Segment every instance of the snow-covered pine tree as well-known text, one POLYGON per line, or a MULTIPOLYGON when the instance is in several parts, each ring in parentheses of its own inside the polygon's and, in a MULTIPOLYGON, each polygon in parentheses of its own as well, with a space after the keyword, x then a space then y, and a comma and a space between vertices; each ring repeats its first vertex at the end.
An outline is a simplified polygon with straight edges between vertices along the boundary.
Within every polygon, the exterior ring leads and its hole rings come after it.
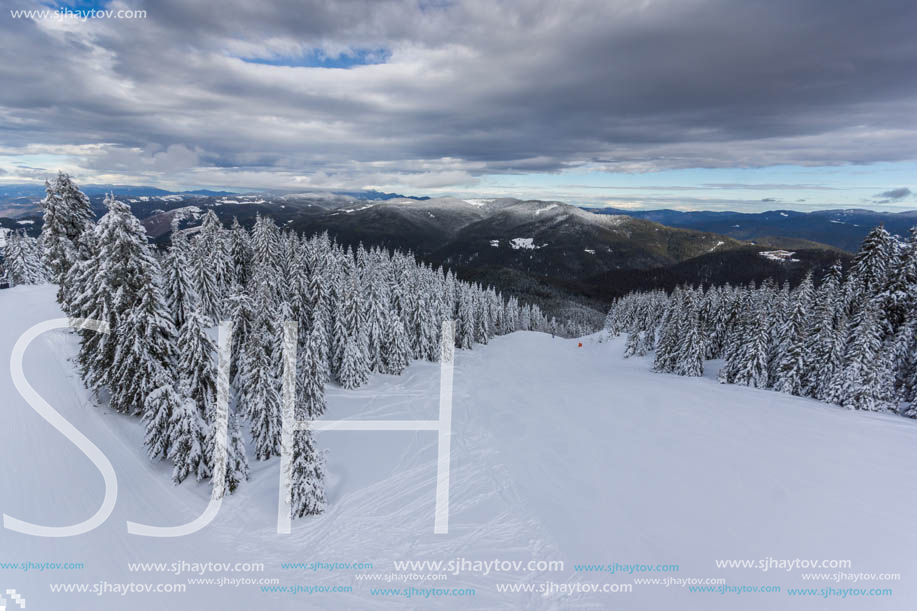
POLYGON ((198 294, 201 309, 208 320, 208 324, 215 324, 220 320, 222 303, 221 289, 217 275, 218 265, 215 254, 208 252, 208 246, 206 242, 199 240, 193 244, 190 274, 193 279, 195 288, 198 294))
POLYGON ((225 490, 232 494, 238 489, 242 482, 249 480, 249 467, 248 460, 238 415, 234 412, 230 412, 229 416, 228 431, 227 457, 225 490))
POLYGON ((383 359, 383 373, 398 375, 409 365, 412 352, 403 322, 399 316, 394 313, 387 318, 385 325, 383 359))
POLYGON ((691 303, 685 319, 686 328, 685 333, 677 349, 675 373, 687 376, 702 376, 705 350, 700 309, 696 303, 691 303))
POLYGON ((155 460, 169 457, 171 426, 172 418, 182 400, 175 390, 172 375, 162 368, 155 368, 153 378, 159 383, 144 401, 143 420, 145 431, 144 443, 150 458, 155 460))
POLYGON ((660 332, 655 353, 653 369, 657 372, 674 372, 676 365, 677 352, 679 341, 679 326, 681 322, 680 316, 683 305, 682 298, 682 293, 680 289, 675 289, 664 313, 660 326, 660 332))
POLYGON ((217 393, 216 370, 214 363, 216 347, 206 330, 206 323, 203 312, 197 307, 188 312, 188 317, 178 334, 177 345, 178 357, 177 368, 188 384, 191 397, 195 400, 202 415, 206 417, 207 413, 215 406, 217 393))
POLYGON ((232 272, 230 281, 230 285, 244 286, 248 281, 250 274, 251 263, 253 254, 250 242, 251 238, 249 234, 240 224, 234 216, 230 232, 229 243, 229 256, 231 263, 232 272))
POLYGON ((888 408, 888 391, 885 367, 887 361, 882 358, 882 329, 880 319, 879 305, 876 299, 872 299, 866 304, 852 333, 843 368, 839 370, 826 393, 826 400, 851 409, 871 411, 881 411, 888 408))
POLYGON ((190 475, 195 474, 200 481, 201 466, 205 459, 204 454, 207 432, 207 428, 196 402, 190 395, 190 388, 183 380, 177 389, 178 401, 174 408, 169 427, 169 457, 173 464, 172 480, 176 484, 180 484, 190 475))
POLYGON ((196 288, 196 281, 192 273, 192 250, 187 238, 178 231, 177 224, 173 224, 171 246, 163 259, 166 298, 175 328, 180 329, 184 324, 189 315, 191 310, 200 308, 200 298, 196 288))
POLYGON ((814 295, 811 271, 792 295, 792 308, 781 329, 778 338, 779 345, 774 384, 775 390, 795 395, 803 395, 805 390, 805 365, 807 361, 805 353, 807 342, 807 322, 811 315, 810 309, 814 295))
POLYGON ((198 479, 210 477, 212 472, 212 459, 215 443, 216 426, 214 426, 216 415, 217 385, 216 368, 214 362, 216 346, 207 333, 204 314, 196 307, 190 311, 186 320, 179 332, 177 342, 178 357, 177 362, 177 369, 185 379, 191 397, 197 405, 202 418, 207 426, 207 433, 204 458, 199 465, 198 479))
MULTIPOLYGON (((323 455, 318 449, 311 430, 301 430, 294 432, 291 470, 292 514, 297 517, 320 514, 325 509, 324 480, 325 468, 323 455)), ((308 421, 321 416, 325 412, 324 383, 327 376, 324 367, 323 351, 324 333, 319 319, 318 325, 301 344, 298 353, 297 378, 297 395, 294 413, 297 420, 308 421)))
POLYGON ((62 304, 68 304, 70 299, 66 291, 65 277, 72 265, 79 260, 80 252, 78 241, 81 235, 92 226, 94 216, 91 209, 89 198, 78 189, 67 174, 60 172, 53 182, 46 181, 46 196, 40 204, 43 212, 42 237, 44 261, 51 275, 52 282, 59 284, 58 301, 62 304))
POLYGON ((365 323, 365 332, 367 339, 368 364, 371 371, 381 372, 384 370, 383 353, 385 349, 384 338, 386 320, 390 315, 390 306, 386 288, 381 276, 381 270, 376 271, 372 269, 364 270, 364 281, 367 288, 365 323))
POLYGON ((281 361, 280 354, 275 360, 273 352, 273 338, 268 335, 265 324, 257 324, 253 327, 249 340, 243 349, 242 364, 240 370, 240 402, 251 423, 251 432, 255 446, 255 455, 260 460, 266 460, 275 455, 279 455, 282 423, 278 380, 276 376, 276 365, 281 361))
POLYGON ((803 359, 803 394, 821 399, 825 387, 833 379, 836 369, 840 366, 843 353, 843 343, 839 342, 839 318, 842 314, 843 307, 842 290, 843 274, 840 261, 836 261, 825 275, 814 296, 813 313, 806 334, 806 342, 802 353, 803 359))
POLYGON ((296 517, 303 517, 307 515, 317 515, 323 513, 326 507, 326 502, 324 486, 325 468, 325 461, 323 453, 318 449, 314 438, 310 430, 302 430, 294 432, 294 438, 291 469, 291 507, 292 515, 296 517))
POLYGON ((296 401, 297 419, 316 419, 325 413, 324 387, 328 377, 323 353, 325 349, 323 337, 324 333, 320 326, 320 320, 318 326, 313 328, 300 343, 297 353, 296 401))
POLYGON ((741 349, 733 353, 733 358, 737 361, 733 368, 733 383, 759 388, 763 388, 767 385, 768 375, 768 343, 770 336, 767 323, 767 315, 763 312, 749 312, 747 326, 744 336, 746 340, 741 349))
MULTIPOLYGON (((138 306, 149 316, 155 315, 157 328, 169 321, 161 293, 158 265, 147 242, 145 230, 126 204, 109 197, 106 201, 108 212, 95 227, 93 239, 93 256, 80 267, 79 294, 73 294, 70 309, 73 316, 95 319, 108 323, 111 334, 83 331, 78 359, 84 381, 91 390, 109 384, 117 368, 119 346, 124 346, 123 352, 127 351, 135 337, 122 335, 122 324, 138 306)), ((139 404, 132 400, 121 404, 123 408, 138 409, 139 404)), ((135 320, 134 324, 146 325, 142 320, 135 320)), ((111 388, 113 394, 120 391, 116 388, 111 388)))
POLYGON ((347 284, 347 288, 344 298, 342 311, 338 317, 341 331, 344 335, 340 369, 338 373, 338 381, 344 388, 349 389, 357 388, 367 382, 370 374, 362 309, 360 302, 360 289, 357 283, 357 275, 352 273, 347 284))
POLYGON ((257 263, 252 280, 254 295, 252 301, 255 316, 242 351, 239 373, 240 403, 250 421, 256 456, 259 460, 266 460, 275 455, 279 455, 281 438, 280 374, 282 366, 282 354, 279 350, 283 330, 280 322, 275 319, 279 307, 272 291, 272 271, 257 263))
MULTIPOLYGON (((471 349, 473 345, 475 332, 475 324, 473 302, 468 287, 463 285, 457 292, 458 310, 457 314, 456 335, 456 345, 461 348, 466 349, 471 349)), ((527 310, 523 309, 522 321, 519 327, 524 330, 528 330, 530 319, 527 314, 527 310)))
POLYGON ((112 334, 113 359, 109 370, 104 373, 110 393, 109 406, 119 412, 142 415, 146 408, 145 401, 148 396, 163 385, 173 372, 175 355, 175 332, 160 286, 160 281, 155 259, 150 259, 147 263, 151 266, 148 284, 137 288, 139 301, 124 312, 118 325, 112 334))
POLYGON ((869 299, 876 295, 887 283, 889 262, 892 258, 893 252, 893 240, 883 226, 879 225, 872 230, 864 240, 854 259, 851 274, 856 280, 865 298, 869 299))
POLYGON ((47 281, 47 276, 38 246, 38 240, 28 237, 23 230, 10 232, 6 239, 6 246, 4 250, 4 262, 9 276, 9 280, 12 286, 31 284, 39 284, 47 281))

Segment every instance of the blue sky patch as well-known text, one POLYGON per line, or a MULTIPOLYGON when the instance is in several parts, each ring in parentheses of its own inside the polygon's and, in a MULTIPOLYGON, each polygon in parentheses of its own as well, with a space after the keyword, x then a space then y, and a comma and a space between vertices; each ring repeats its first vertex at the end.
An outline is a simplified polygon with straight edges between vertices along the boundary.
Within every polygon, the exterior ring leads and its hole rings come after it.
POLYGON ((321 49, 313 49, 306 53, 296 56, 273 56, 265 58, 239 58, 246 62, 276 66, 329 68, 336 69, 348 69, 356 66, 386 63, 391 55, 390 51, 383 49, 352 49, 337 55, 330 55, 321 49))

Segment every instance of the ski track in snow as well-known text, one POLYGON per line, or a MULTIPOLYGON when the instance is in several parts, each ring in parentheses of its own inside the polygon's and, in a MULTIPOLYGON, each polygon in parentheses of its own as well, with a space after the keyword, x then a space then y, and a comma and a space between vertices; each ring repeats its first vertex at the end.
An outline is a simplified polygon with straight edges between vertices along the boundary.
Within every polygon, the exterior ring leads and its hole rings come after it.
MULTIPOLYGON (((892 587, 894 596, 845 598, 845 609, 912 609, 917 600, 910 583, 917 536, 905 518, 917 499, 912 480, 917 457, 917 423, 897 417, 849 412, 801 398, 715 383, 713 362, 702 380, 650 373, 647 359, 621 359, 622 341, 565 340, 535 333, 516 333, 456 354, 449 535, 433 535, 437 440, 434 431, 317 432, 319 446, 328 450, 328 512, 319 518, 293 520, 292 535, 276 535, 278 460, 252 463, 252 480, 227 500, 214 522, 198 534, 176 539, 151 539, 127 535, 125 521, 169 526, 194 520, 208 502, 207 484, 171 485, 168 465, 146 460, 139 420, 97 407, 72 367, 77 336, 58 330, 36 339, 25 355, 25 372, 35 389, 107 454, 119 477, 118 503, 108 522, 90 534, 68 539, 40 539, 0 529, 0 562, 84 562, 83 571, 0 571, 3 588, 16 588, 34 609, 370 609, 814 609, 826 599, 788 597, 787 587, 892 587), (51 594, 48 583, 186 583, 187 574, 129 572, 127 562, 263 562, 265 573, 213 573, 202 577, 277 577, 282 585, 353 586, 353 593, 267 594, 257 586, 189 585, 186 594, 51 594), (498 583, 629 583, 654 574, 575 573, 572 564, 679 564, 678 578, 724 577, 730 585, 782 585, 783 594, 695 595, 678 586, 635 586, 633 593, 556 596, 496 593, 498 583), (417 582, 358 581, 352 571, 283 570, 281 562, 373 562, 371 573, 393 573, 392 560, 456 560, 564 560, 565 571, 449 575, 448 581, 417 582), (852 572, 898 572, 903 581, 844 583, 802 581, 799 568, 792 573, 715 569, 714 559, 768 558, 828 558, 853 560, 852 572), (476 596, 416 598, 369 595, 370 588, 412 587, 475 588, 476 596)), ((31 325, 62 315, 53 303, 54 286, 0 290, 0 388, 4 397, 0 481, 2 513, 39 524, 60 525, 82 521, 99 509, 103 479, 89 460, 43 420, 13 390, 7 361, 15 339, 31 325)), ((437 419, 440 365, 416 362, 401 377, 375 375, 369 385, 355 391, 328 388, 329 419, 437 419)))

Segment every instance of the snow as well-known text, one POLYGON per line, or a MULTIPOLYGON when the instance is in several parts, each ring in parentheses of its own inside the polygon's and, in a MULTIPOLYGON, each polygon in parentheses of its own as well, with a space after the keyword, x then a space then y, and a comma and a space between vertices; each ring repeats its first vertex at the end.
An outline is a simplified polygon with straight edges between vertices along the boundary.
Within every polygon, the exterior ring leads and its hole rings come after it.
MULTIPOLYGON (((210 489, 204 485, 171 486, 166 465, 149 463, 140 449, 142 430, 137 420, 96 407, 67 359, 75 355, 76 336, 57 330, 35 340, 25 356, 25 374, 36 390, 105 453, 118 473, 118 503, 107 522, 86 536, 59 539, 35 538, 0 529, 3 562, 83 562, 82 571, 0 571, 4 588, 15 588, 33 609, 153 610, 230 609, 668 609, 713 611, 830 608, 821 598, 788 597, 787 587, 891 587, 892 597, 846 597, 843 608, 869 611, 916 608, 917 592, 908 587, 917 533, 903 518, 917 502, 912 466, 917 464, 917 422, 894 416, 848 411, 789 395, 715 383, 710 362, 706 379, 653 374, 646 358, 622 359, 623 341, 565 340, 538 333, 516 333, 456 354, 453 408, 450 533, 432 534, 437 440, 432 432, 318 432, 319 443, 328 450, 330 510, 319 518, 293 521, 293 535, 276 535, 278 461, 252 462, 253 478, 235 495, 226 499, 215 522, 193 536, 153 540, 126 534, 125 520, 165 526, 190 521, 203 510, 210 489), (79 595, 50 593, 48 583, 186 583, 187 574, 129 572, 127 562, 263 562, 265 573, 210 573, 203 577, 277 577, 282 585, 353 586, 353 593, 263 594, 258 586, 190 586, 184 594, 79 595), (636 585, 631 593, 554 596, 497 593, 496 583, 626 583, 653 575, 574 572, 574 563, 679 564, 678 578, 725 578, 730 586, 780 585, 781 594, 698 594, 678 586, 636 585), (447 582, 400 584, 357 580, 353 570, 311 572, 280 569, 280 562, 373 562, 371 573, 393 573, 393 560, 563 560, 564 570, 449 574, 447 582), (716 569, 715 559, 769 558, 851 559, 851 572, 901 573, 902 581, 825 583, 802 580, 800 570, 716 569), (370 596, 369 587, 406 587, 475 588, 476 596, 415 598, 370 596)), ((34 412, 13 389, 7 360, 15 341, 30 325, 62 315, 53 302, 53 286, 24 286, 0 292, 0 396, 4 396, 0 441, 2 513, 41 524, 62 525, 84 520, 99 508, 103 480, 91 462, 34 412)), ((379 376, 355 392, 329 388, 329 419, 436 419, 438 411, 439 365, 415 362, 401 377, 379 376)))
POLYGON ((715 245, 708 250, 708 252, 713 252, 714 250, 726 243, 723 241, 717 241, 715 245))
POLYGON ((490 240, 490 245, 493 247, 499 247, 500 243, 500 240, 496 239, 492 240, 490 240))
POLYGON ((532 250, 542 248, 548 245, 547 243, 539 245, 534 244, 534 238, 513 238, 510 242, 511 247, 516 250, 523 249, 527 249, 532 250))
POLYGON ((192 205, 190 206, 186 206, 174 209, 171 211, 174 215, 179 216, 182 218, 189 216, 197 220, 203 214, 203 210, 197 206, 192 205))
POLYGON ((788 217, 790 215, 786 214, 788 213, 780 212, 780 216, 784 217, 788 217))
POLYGON ((596 251, 594 249, 590 249, 586 248, 588 249, 584 249, 584 252, 594 255, 596 254, 596 251))
POLYGON ((216 201, 216 205, 235 205, 258 204, 266 203, 266 200, 252 196, 244 196, 240 199, 238 199, 223 197, 216 201))
POLYGON ((6 237, 13 230, 6 228, 0 227, 0 248, 5 247, 6 243, 6 237))
POLYGON ((348 214, 359 211, 365 210, 374 206, 374 204, 369 204, 358 208, 348 209, 341 209, 341 212, 348 213, 348 214))
POLYGON ((475 207, 482 207, 493 201, 492 199, 466 199, 465 202, 475 207))
POLYGON ((792 262, 797 262, 800 260, 793 257, 795 251, 777 250, 765 251, 759 252, 759 255, 770 260, 785 262, 787 261, 792 262))
POLYGON ((30 225, 34 224, 34 220, 21 220, 16 222, 19 225, 30 225))
POLYGON ((173 194, 168 195, 160 196, 156 198, 163 201, 169 201, 174 202, 183 201, 184 199, 183 195, 173 194))
POLYGON ((558 204, 551 204, 543 208, 536 210, 534 214, 537 216, 541 214, 541 213, 558 207, 558 204))

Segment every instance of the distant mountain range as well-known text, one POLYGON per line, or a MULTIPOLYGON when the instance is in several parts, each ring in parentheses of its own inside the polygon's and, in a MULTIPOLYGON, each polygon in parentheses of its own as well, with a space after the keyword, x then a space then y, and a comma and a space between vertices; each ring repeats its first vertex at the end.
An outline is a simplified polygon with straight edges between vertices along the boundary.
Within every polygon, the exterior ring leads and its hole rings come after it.
MULTIPOLYGON (((407 197, 378 192, 235 193, 208 190, 174 193, 154 188, 90 185, 85 188, 98 215, 104 214, 103 197, 109 190, 130 204, 155 242, 168 241, 173 218, 178 216, 181 228, 195 227, 206 210, 213 210, 226 225, 234 218, 249 227, 258 213, 273 218, 280 226, 306 233, 326 231, 339 242, 408 249, 432 264, 447 265, 464 278, 494 284, 554 310, 576 308, 597 317, 610 299, 636 288, 669 288, 681 283, 745 284, 769 278, 797 283, 809 269, 820 272, 838 258, 845 263, 870 228, 882 222, 893 233, 904 234, 917 220, 917 213, 883 214, 859 209, 809 213, 778 211, 756 214, 722 212, 634 211, 611 209, 584 209, 556 201, 407 197)), ((40 230, 41 218, 34 206, 38 196, 0 187, 0 207, 6 201, 6 217, 0 216, 0 228, 24 229, 34 234, 40 230), (31 212, 24 212, 22 198, 31 203, 31 212)))
MULTIPOLYGON (((159 197, 171 195, 181 195, 223 197, 254 193, 251 189, 237 191, 202 189, 182 191, 173 191, 147 186, 100 184, 86 184, 79 188, 90 197, 103 197, 109 193, 115 193, 119 198, 159 197)), ((12 184, 10 185, 0 185, 0 217, 27 214, 34 211, 37 203, 45 196, 45 187, 41 184, 12 184)), ((339 191, 315 192, 316 196, 333 196, 338 195, 363 200, 375 200, 406 199, 425 200, 431 198, 424 196, 407 196, 396 193, 389 193, 372 190, 363 190, 359 191, 339 191)), ((270 196, 283 196, 286 192, 281 191, 266 191, 261 195, 270 196)))
POLYGON ((808 212, 780 210, 756 213, 698 211, 686 212, 668 209, 643 211, 612 208, 588 209, 597 214, 625 215, 657 222, 668 226, 713 232, 740 240, 755 241, 770 237, 795 238, 826 244, 851 252, 855 252, 870 229, 882 223, 890 233, 906 236, 911 228, 917 225, 917 211, 895 212, 883 212, 861 209, 844 209, 808 212))

